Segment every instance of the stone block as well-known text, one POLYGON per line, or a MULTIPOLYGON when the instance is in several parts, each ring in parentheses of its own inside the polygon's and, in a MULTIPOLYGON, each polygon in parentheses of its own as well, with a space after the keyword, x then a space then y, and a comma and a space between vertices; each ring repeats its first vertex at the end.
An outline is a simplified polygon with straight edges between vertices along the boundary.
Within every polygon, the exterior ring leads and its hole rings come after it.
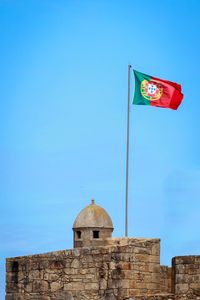
POLYGON ((149 262, 149 260, 151 256, 146 254, 135 254, 135 258, 136 262, 149 262))
POLYGON ((81 282, 68 282, 70 283, 65 283, 64 286, 64 290, 67 291, 81 291, 85 289, 85 284, 81 282))
POLYGON ((160 256, 156 255, 151 255, 149 258, 149 262, 152 263, 158 263, 159 265, 160 261, 160 256))
POLYGON ((176 266, 176 273, 179 274, 184 274, 185 272, 185 265, 179 264, 177 265, 176 266))
POLYGON ((182 294, 186 294, 187 293, 189 289, 189 285, 187 283, 183 284, 179 283, 181 284, 176 284, 175 287, 175 292, 177 295, 182 294))
POLYGON ((33 292, 41 292, 48 291, 48 286, 49 288, 48 282, 43 280, 33 280, 33 292))
POLYGON ((59 290, 63 288, 63 284, 59 282, 52 282, 50 285, 51 292, 54 292, 59 290))
POLYGON ((154 273, 158 273, 162 272, 160 264, 156 263, 149 263, 148 268, 149 266, 149 272, 154 273))
POLYGON ((52 281, 57 281, 59 279, 60 275, 55 273, 45 273, 44 276, 44 280, 51 282, 52 281))
POLYGON ((85 290, 99 290, 99 283, 92 282, 90 283, 86 283, 85 286, 85 290))
POLYGON ((160 243, 156 243, 152 245, 151 252, 152 255, 155 255, 160 257, 160 243))
POLYGON ((71 268, 78 269, 76 268, 80 268, 80 261, 78 259, 74 259, 71 264, 71 268))

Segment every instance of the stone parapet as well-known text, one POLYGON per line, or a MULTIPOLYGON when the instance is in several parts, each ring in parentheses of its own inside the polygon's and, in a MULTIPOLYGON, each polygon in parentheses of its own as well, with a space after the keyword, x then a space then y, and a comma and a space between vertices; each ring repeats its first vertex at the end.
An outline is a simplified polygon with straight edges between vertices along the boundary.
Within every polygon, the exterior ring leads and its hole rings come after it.
POLYGON ((160 239, 128 238, 109 238, 104 241, 104 246, 97 246, 78 248, 47 253, 13 258, 8 258, 6 262, 6 300, 146 300, 200 300, 200 256, 184 256, 174 257, 172 261, 172 268, 165 266, 160 266, 160 239))
POLYGON ((100 247, 78 248, 71 250, 66 250, 37 255, 19 257, 7 259, 6 290, 7 296, 6 300, 36 299, 41 300, 59 299, 62 300, 114 300, 135 299, 136 296, 147 296, 154 295, 160 292, 160 239, 107 239, 106 246, 100 247))
POLYGON ((200 299, 200 256, 177 256, 179 257, 174 257, 172 260, 172 272, 173 288, 173 292, 177 295, 177 299, 200 299))
POLYGON ((164 294, 164 292, 167 293, 171 293, 172 291, 172 271, 171 267, 165 266, 160 266, 160 289, 164 294))
POLYGON ((83 300, 87 299, 94 300, 146 300, 182 300, 180 299, 176 299, 174 295, 172 294, 164 294, 148 296, 143 296, 127 297, 123 298, 119 296, 116 296, 110 293, 107 293, 107 294, 103 296, 94 294, 92 292, 88 293, 84 291, 82 292, 75 292, 74 291, 73 296, 71 292, 58 292, 53 295, 47 296, 42 295, 38 298, 37 294, 28 295, 16 294, 16 298, 12 298, 11 294, 7 296, 6 300, 11 300, 15 299, 20 300, 83 300))

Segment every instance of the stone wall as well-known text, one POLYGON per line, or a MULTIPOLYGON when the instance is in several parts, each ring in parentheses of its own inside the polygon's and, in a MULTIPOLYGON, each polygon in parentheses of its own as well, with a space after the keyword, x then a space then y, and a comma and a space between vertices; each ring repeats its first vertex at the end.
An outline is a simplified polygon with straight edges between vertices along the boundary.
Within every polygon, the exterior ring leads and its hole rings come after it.
POLYGON ((181 256, 177 257, 174 257, 172 261, 172 271, 173 285, 174 289, 173 291, 176 295, 178 300, 179 299, 200 299, 200 256, 181 256))
POLYGON ((160 291, 168 293, 171 293, 172 291, 172 272, 171 267, 165 266, 160 266, 160 291))
MULTIPOLYGON (((6 290, 7 293, 6 300, 24 300, 28 299, 41 300, 48 300, 52 299, 61 300, 118 300, 131 299, 141 296, 140 299, 145 299, 160 292, 160 239, 108 239, 107 246, 101 247, 82 248, 70 250, 66 250, 44 254, 7 259, 6 290)), ((167 296, 157 296, 157 299, 172 299, 167 296)))

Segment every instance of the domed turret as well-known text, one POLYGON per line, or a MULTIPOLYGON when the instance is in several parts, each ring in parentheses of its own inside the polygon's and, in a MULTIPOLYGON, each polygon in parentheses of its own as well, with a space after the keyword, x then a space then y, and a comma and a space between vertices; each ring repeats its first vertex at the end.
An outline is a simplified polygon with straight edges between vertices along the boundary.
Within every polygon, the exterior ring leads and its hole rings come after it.
POLYGON ((95 245, 103 245, 103 241, 107 238, 112 237, 113 226, 112 221, 110 217, 103 207, 96 205, 94 199, 92 199, 91 204, 85 207, 78 215, 73 225, 74 237, 74 247, 81 247, 95 245))

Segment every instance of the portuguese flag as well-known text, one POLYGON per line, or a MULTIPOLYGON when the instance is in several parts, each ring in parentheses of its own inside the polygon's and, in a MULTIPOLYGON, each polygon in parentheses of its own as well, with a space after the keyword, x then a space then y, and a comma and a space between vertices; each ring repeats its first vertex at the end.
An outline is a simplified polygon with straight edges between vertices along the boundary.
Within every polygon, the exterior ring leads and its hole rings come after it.
POLYGON ((140 105, 147 105, 160 107, 165 108, 170 108, 176 110, 180 104, 183 98, 182 90, 181 89, 181 85, 170 81, 165 80, 150 76, 134 70, 135 80, 135 91, 134 95, 133 104, 140 105))

